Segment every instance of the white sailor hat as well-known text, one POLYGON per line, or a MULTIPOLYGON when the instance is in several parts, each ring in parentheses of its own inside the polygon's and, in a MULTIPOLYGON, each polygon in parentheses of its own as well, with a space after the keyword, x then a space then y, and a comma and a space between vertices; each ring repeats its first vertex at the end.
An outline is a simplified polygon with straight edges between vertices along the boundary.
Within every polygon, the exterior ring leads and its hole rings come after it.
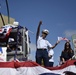
POLYGON ((41 32, 47 34, 48 36, 49 32, 47 29, 46 29, 45 29, 41 32))

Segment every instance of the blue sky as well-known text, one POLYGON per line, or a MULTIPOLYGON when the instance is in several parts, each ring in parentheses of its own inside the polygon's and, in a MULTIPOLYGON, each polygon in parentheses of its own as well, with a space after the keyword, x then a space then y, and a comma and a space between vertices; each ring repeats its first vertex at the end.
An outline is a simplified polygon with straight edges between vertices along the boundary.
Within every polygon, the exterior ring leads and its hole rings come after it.
MULTIPOLYGON (((20 24, 21 25, 27 27, 31 32, 32 30, 33 34, 29 32, 29 34, 31 42, 31 59, 35 60, 35 45, 36 33, 38 24, 41 19, 43 23, 43 25, 41 26, 41 30, 44 29, 48 29, 50 33, 49 34, 47 37, 48 41, 53 45, 56 43, 57 39, 58 36, 65 37, 69 39, 70 40, 72 40, 71 37, 72 35, 76 33, 76 0, 8 0, 10 13, 10 17, 15 18, 15 20, 19 22, 20 24)), ((54 47, 54 52, 55 52, 54 56, 55 64, 53 65, 57 65, 59 60, 59 55, 60 57, 61 52, 64 48, 64 45, 65 41, 61 41, 55 49, 54 47)), ((5 15, 7 15, 6 4, 5 5, 5 0, 0 0, 1 8, 0 7, 0 12, 5 15)), ((71 45, 72 45, 72 41, 71 41, 71 45)), ((73 49, 73 46, 72 47, 73 49)))

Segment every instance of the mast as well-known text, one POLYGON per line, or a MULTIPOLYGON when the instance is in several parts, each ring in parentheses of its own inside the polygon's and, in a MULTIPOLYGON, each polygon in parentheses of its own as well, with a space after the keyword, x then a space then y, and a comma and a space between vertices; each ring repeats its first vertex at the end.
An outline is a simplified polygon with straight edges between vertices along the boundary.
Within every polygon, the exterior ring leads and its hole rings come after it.
POLYGON ((6 4, 7 10, 8 20, 8 24, 10 24, 10 18, 9 11, 8 0, 6 0, 6 4))

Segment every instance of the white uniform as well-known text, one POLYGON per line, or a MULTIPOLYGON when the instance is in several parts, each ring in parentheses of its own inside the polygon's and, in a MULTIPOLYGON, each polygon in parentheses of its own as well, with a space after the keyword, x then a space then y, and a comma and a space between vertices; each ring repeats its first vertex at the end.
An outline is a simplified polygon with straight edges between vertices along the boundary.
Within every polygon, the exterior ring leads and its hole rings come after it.
POLYGON ((52 46, 47 40, 42 38, 42 37, 39 36, 38 40, 37 41, 37 47, 38 49, 43 48, 47 49, 48 45, 50 47, 52 47, 52 46))
POLYGON ((49 57, 51 55, 52 56, 49 60, 49 62, 54 62, 54 55, 53 57, 54 53, 53 49, 49 50, 48 53, 49 57))
POLYGON ((47 66, 48 68, 49 64, 48 56, 48 52, 47 49, 48 51, 48 46, 51 47, 52 46, 47 40, 42 38, 42 37, 39 36, 37 41, 37 45, 36 58, 36 62, 41 65, 42 63, 41 62, 43 58, 44 66, 47 66))

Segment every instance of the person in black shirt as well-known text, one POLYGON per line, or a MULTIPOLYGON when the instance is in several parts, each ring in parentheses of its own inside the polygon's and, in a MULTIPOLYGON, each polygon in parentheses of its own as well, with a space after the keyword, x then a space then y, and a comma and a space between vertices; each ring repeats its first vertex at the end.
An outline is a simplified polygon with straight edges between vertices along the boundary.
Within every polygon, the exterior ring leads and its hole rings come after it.
POLYGON ((62 52, 60 58, 63 65, 67 60, 71 60, 74 54, 74 52, 71 47, 70 42, 66 42, 64 46, 64 50, 62 52))

